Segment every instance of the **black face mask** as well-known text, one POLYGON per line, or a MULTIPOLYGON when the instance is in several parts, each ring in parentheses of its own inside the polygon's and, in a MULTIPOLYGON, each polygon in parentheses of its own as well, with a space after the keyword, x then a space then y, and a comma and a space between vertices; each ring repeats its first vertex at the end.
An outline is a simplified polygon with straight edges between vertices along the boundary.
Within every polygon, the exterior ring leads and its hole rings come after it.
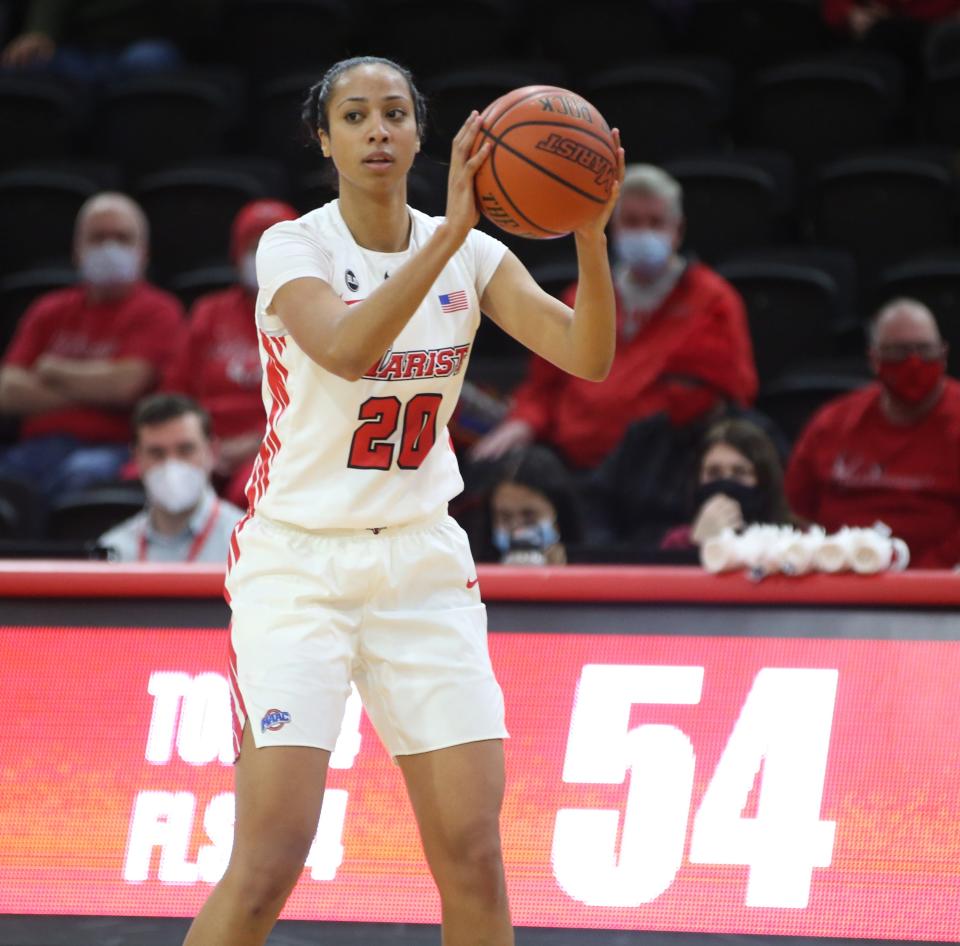
POLYGON ((717 494, 724 494, 737 502, 740 506, 744 521, 748 523, 762 521, 765 516, 767 504, 765 490, 757 486, 748 486, 731 479, 718 479, 699 485, 695 495, 695 503, 698 510, 710 499, 717 494))

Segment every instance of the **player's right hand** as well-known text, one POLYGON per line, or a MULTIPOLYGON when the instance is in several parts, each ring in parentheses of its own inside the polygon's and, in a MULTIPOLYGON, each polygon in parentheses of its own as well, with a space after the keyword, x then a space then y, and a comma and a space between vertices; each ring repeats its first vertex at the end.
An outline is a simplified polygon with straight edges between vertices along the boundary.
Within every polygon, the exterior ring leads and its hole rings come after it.
POLYGON ((471 158, 470 154, 481 125, 479 112, 473 111, 453 140, 448 179, 446 218, 448 226, 461 242, 479 221, 479 214, 474 189, 474 178, 478 169, 486 159, 492 146, 486 141, 471 158))

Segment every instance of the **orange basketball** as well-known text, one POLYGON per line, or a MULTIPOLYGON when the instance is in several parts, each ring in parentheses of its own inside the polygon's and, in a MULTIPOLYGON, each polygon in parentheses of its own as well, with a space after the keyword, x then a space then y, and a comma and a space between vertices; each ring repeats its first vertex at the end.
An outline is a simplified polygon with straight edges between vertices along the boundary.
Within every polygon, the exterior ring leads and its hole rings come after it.
POLYGON ((615 179, 617 162, 613 137, 605 120, 592 105, 574 92, 551 86, 528 86, 512 91, 490 104, 481 115, 482 124, 474 145, 474 154, 486 140, 492 142, 491 152, 474 179, 479 210, 498 227, 514 235, 536 239, 551 239, 567 234, 602 212, 615 179))

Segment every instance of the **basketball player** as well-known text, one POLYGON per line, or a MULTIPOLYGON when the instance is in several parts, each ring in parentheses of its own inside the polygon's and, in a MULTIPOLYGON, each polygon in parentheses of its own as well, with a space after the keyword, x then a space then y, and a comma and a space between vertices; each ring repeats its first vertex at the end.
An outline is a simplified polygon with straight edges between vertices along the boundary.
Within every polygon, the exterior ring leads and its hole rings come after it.
MULTIPOLYGON (((234 534, 226 587, 232 610, 231 665, 237 761, 235 838, 228 869, 188 932, 186 946, 251 946, 263 944, 302 869, 317 827, 327 770, 352 678, 375 728, 403 774, 442 904, 444 946, 506 946, 513 943, 500 851, 499 814, 504 788, 504 702, 487 653, 485 613, 466 536, 445 509, 463 485, 445 427, 455 407, 481 310, 528 347, 573 373, 598 380, 608 371, 614 349, 614 297, 603 229, 619 195, 616 183, 602 215, 576 233, 580 290, 573 311, 544 292, 503 244, 479 232, 472 178, 487 155, 487 145, 469 158, 480 120, 473 112, 453 141, 445 218, 430 218, 406 206, 406 177, 419 148, 425 108, 410 74, 389 60, 367 57, 338 62, 310 92, 304 118, 339 175, 339 200, 266 231, 258 248, 258 321, 269 427, 247 490, 250 510, 234 534)), ((623 153, 617 137, 619 179, 623 174, 623 153)))

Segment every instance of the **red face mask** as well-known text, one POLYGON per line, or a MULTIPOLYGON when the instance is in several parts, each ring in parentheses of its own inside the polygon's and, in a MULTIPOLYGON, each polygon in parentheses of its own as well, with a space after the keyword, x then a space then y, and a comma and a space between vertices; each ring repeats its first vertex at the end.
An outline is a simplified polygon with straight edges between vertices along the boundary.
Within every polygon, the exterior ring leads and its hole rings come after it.
POLYGON ((926 360, 915 353, 902 360, 880 362, 877 374, 880 381, 894 397, 910 405, 915 405, 924 401, 934 390, 945 374, 945 367, 942 359, 926 360))

